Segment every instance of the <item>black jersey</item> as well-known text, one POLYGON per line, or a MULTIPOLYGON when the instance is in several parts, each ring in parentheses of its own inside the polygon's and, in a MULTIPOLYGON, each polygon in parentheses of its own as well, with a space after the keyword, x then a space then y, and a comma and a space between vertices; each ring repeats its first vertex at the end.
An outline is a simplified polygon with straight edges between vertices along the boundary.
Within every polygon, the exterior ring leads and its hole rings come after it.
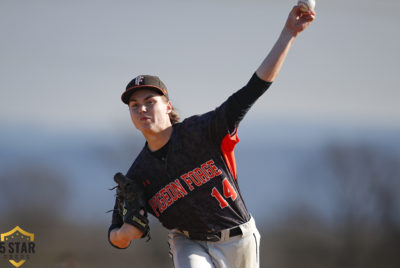
MULTIPOLYGON (((238 124, 254 102, 267 90, 271 83, 263 81, 254 74, 247 85, 232 95, 220 106, 214 110, 204 114, 190 117, 179 123, 175 124, 163 157, 156 157, 148 148, 146 144, 128 171, 126 176, 141 183, 144 187, 147 199, 147 211, 157 217, 166 228, 200 232, 215 231, 232 227, 247 222, 250 216, 241 195, 237 179, 235 158, 233 150, 238 141, 237 132, 238 124)), ((114 213, 111 229, 122 225, 122 218, 114 213)))

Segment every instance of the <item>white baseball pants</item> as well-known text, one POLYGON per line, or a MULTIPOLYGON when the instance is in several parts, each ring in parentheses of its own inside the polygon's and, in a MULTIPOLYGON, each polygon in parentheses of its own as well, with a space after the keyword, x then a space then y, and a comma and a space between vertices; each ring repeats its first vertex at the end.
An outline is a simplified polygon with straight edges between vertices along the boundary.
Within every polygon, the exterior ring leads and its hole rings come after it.
POLYGON ((194 240, 190 239, 180 231, 175 229, 171 230, 169 234, 170 257, 171 255, 175 268, 259 268, 259 253, 260 235, 256 227, 254 219, 252 218, 247 222, 239 226, 243 234, 229 238, 229 230, 223 230, 221 240, 217 242, 213 242, 194 240))

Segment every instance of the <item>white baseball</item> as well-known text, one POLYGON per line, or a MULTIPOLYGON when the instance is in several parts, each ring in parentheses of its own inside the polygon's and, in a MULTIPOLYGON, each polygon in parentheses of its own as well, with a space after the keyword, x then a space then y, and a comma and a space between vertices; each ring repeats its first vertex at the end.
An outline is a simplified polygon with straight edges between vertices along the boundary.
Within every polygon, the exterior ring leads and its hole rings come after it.
POLYGON ((298 5, 302 6, 300 7, 301 11, 306 12, 312 10, 314 10, 315 6, 315 0, 298 0, 298 5))

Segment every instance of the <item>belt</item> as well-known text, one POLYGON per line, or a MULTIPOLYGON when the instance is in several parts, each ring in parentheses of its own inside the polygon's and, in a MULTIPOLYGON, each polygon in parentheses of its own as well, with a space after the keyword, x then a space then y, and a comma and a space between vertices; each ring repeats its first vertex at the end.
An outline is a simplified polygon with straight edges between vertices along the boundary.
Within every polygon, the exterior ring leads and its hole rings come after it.
MULTIPOLYGON (((222 236, 222 231, 210 232, 200 233, 202 232, 196 232, 182 231, 186 236, 193 240, 199 240, 204 241, 217 242, 221 240, 222 236)), ((233 237, 235 236, 242 235, 241 227, 237 226, 230 229, 229 230, 229 237, 233 237)))

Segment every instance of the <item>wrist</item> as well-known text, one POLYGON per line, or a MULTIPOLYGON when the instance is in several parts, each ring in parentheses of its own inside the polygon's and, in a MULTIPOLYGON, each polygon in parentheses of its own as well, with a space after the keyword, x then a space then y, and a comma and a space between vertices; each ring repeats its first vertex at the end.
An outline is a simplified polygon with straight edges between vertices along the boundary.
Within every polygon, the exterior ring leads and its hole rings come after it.
POLYGON ((298 33, 286 26, 285 26, 282 31, 280 37, 282 39, 286 41, 286 42, 293 41, 296 37, 298 33))

